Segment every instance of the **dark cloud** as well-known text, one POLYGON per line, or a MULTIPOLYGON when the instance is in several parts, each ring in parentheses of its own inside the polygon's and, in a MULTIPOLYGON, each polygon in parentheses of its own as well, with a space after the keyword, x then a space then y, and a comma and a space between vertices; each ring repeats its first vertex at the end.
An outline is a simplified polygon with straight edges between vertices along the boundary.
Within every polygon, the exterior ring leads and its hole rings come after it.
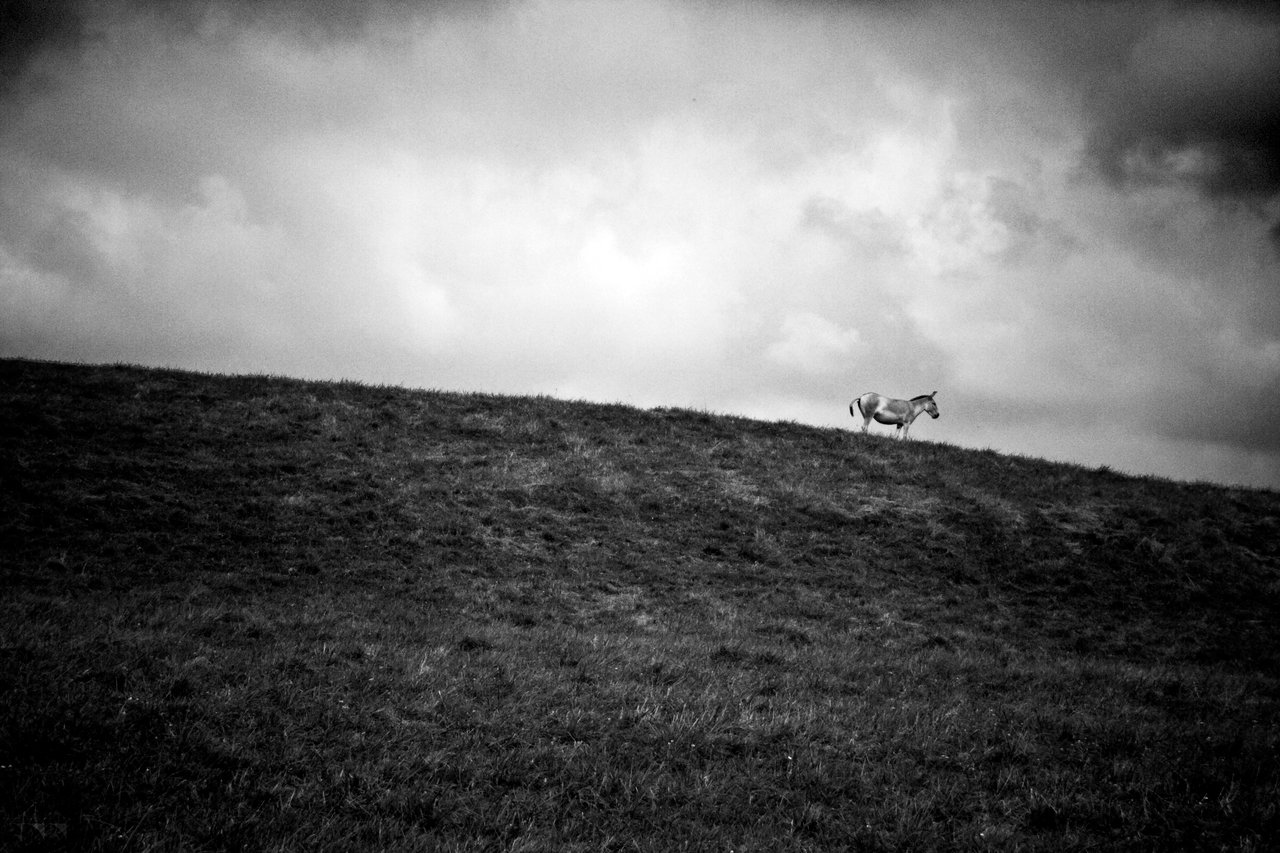
MULTIPOLYGON (((928 52, 936 78, 962 90, 959 124, 973 138, 1013 139, 1048 103, 1082 118, 1086 132, 1083 169, 1122 191, 1163 186, 1186 186, 1218 202, 1242 202, 1270 223, 1275 213, 1266 209, 1280 192, 1280 6, 1258 2, 1066 2, 1049 4, 978 2, 934 7, 936 22, 928 52), (1035 102, 1015 115, 1004 81, 1011 75, 1026 82, 1035 102), (966 43, 979 46, 976 52, 956 53, 954 33, 966 33, 966 43)), ((899 17, 918 6, 904 4, 892 13, 899 17)), ((1050 126, 1034 131, 1052 135, 1050 126)))
POLYGON ((284 27, 320 38, 351 37, 362 33, 370 22, 413 14, 429 16, 444 10, 482 14, 500 1, 428 0, 0 0, 0 90, 9 95, 38 55, 68 50, 74 51, 101 37, 105 23, 120 15, 149 16, 161 20, 181 34, 191 34, 212 20, 236 26, 284 27))
POLYGON ((84 34, 84 21, 80 4, 74 0, 6 0, 0 7, 0 85, 7 89, 23 72, 33 58, 45 50, 73 47, 80 43, 84 34))
POLYGON ((1152 20, 1130 47, 1126 65, 1088 103, 1092 122, 1087 163, 1115 185, 1125 187, 1178 184, 1192 186, 1214 199, 1266 200, 1280 191, 1280 11, 1258 5, 1201 4, 1176 7, 1152 20))

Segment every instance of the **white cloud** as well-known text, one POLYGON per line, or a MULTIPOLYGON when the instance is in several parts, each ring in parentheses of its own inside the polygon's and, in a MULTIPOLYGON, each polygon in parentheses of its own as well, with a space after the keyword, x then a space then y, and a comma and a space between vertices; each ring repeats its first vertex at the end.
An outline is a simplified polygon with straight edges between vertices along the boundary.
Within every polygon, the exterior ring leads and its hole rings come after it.
POLYGON ((842 329, 830 321, 810 313, 790 315, 782 322, 779 339, 768 346, 766 356, 781 366, 807 373, 830 373, 839 371, 852 354, 860 339, 858 331, 842 329))

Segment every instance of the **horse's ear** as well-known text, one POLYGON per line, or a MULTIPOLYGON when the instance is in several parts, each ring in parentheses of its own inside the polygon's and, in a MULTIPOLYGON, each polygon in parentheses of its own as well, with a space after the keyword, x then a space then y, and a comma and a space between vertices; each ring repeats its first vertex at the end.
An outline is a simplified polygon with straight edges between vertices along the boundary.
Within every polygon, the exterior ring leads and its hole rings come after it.
POLYGON ((935 391, 930 394, 930 396, 931 398, 937 396, 935 395, 939 392, 935 391))

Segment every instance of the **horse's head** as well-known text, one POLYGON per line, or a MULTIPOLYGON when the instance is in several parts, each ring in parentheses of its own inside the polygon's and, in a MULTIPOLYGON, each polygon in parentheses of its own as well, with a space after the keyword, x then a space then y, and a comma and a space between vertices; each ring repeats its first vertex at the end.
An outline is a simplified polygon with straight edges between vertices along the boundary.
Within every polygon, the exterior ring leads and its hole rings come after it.
POLYGON ((924 409, 933 419, 937 419, 940 415, 934 399, 933 399, 937 392, 935 391, 929 395, 925 403, 924 409))

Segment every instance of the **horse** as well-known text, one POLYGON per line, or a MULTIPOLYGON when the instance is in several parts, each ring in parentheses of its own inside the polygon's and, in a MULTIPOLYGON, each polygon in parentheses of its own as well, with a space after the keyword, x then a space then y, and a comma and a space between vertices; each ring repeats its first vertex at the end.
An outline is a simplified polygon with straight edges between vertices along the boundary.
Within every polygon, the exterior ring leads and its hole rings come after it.
POLYGON ((934 398, 936 391, 928 395, 920 395, 909 400, 905 400, 886 397, 874 392, 865 393, 854 399, 850 405, 850 414, 854 417, 862 416, 864 420, 861 431, 866 435, 870 422, 873 418, 879 423, 896 426, 898 438, 905 439, 912 423, 921 412, 927 412, 934 420, 940 416, 934 398))

